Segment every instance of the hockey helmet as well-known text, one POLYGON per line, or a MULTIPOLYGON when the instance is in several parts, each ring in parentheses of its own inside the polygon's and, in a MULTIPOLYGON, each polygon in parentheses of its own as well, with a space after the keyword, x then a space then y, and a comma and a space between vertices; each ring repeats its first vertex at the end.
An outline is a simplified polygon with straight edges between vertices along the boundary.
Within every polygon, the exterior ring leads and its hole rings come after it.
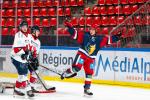
POLYGON ((19 26, 20 27, 21 27, 26 25, 28 28, 28 24, 27 21, 22 21, 19 26))
POLYGON ((34 33, 38 30, 39 32, 40 30, 39 26, 35 25, 36 26, 32 26, 31 29, 31 34, 36 34, 34 33))

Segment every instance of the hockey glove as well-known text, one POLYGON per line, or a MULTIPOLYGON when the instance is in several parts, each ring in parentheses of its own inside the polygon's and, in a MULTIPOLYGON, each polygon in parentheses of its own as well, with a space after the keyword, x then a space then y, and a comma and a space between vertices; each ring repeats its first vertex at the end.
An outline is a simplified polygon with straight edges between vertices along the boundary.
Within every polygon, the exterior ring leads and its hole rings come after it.
POLYGON ((29 60, 33 58, 31 51, 27 50, 26 49, 25 54, 22 54, 21 57, 24 61, 25 59, 29 61, 29 60))
POLYGON ((64 21, 64 26, 69 27, 70 28, 74 26, 69 22, 67 21, 64 21))
POLYGON ((27 57, 29 53, 28 49, 27 51, 26 49, 25 54, 22 54, 21 57, 23 60, 27 59, 27 57))
POLYGON ((30 66, 28 68, 30 71, 34 71, 38 69, 38 66, 39 66, 39 62, 37 58, 33 58, 33 59, 31 59, 31 61, 30 61, 30 66), (30 67, 30 66, 32 66, 30 67), (31 68, 32 67, 32 68, 31 68))

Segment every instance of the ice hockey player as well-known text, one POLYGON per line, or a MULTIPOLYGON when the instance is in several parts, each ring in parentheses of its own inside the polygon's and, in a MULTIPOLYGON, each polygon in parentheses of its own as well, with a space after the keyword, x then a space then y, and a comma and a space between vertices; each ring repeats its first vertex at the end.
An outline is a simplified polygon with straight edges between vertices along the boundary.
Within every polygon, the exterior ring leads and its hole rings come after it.
POLYGON ((118 41, 120 38, 121 34, 109 36, 98 36, 96 33, 96 31, 97 25, 95 25, 93 24, 90 28, 89 32, 85 32, 84 34, 79 34, 75 28, 74 29, 72 25, 69 21, 65 21, 64 24, 68 29, 68 31, 70 34, 72 39, 75 39, 80 45, 80 47, 76 55, 73 63, 71 68, 67 69, 61 76, 61 79, 65 79, 64 78, 74 74, 80 71, 83 65, 83 67, 85 72, 85 76, 84 93, 85 95, 92 96, 93 94, 90 90, 92 78, 93 72, 94 74, 95 60, 96 56, 99 50, 103 47, 111 43, 118 41))
POLYGON ((18 74, 18 80, 17 78, 14 90, 14 94, 18 95, 23 96, 26 94, 30 97, 33 97, 34 95, 33 91, 32 90, 30 85, 29 84, 27 76, 28 72, 28 66, 27 59, 29 59, 31 53, 29 53, 30 51, 29 52, 30 38, 28 32, 28 23, 26 21, 22 21, 19 26, 20 31, 15 34, 14 42, 13 45, 11 55, 11 59, 13 64, 17 70, 18 74))
MULTIPOLYGON (((32 59, 30 59, 30 66, 28 66, 30 73, 30 83, 32 89, 34 89, 32 90, 36 92, 37 90, 36 89, 39 83, 39 81, 36 74, 35 73, 36 70, 36 73, 39 73, 38 66, 39 68, 38 54, 39 56, 40 46, 41 44, 38 38, 40 33, 40 28, 39 27, 35 25, 36 26, 31 27, 31 36, 30 34, 31 38, 30 36, 31 41, 30 46, 30 50, 32 53, 32 59)), ((55 87, 50 87, 49 90, 55 91, 55 87)))

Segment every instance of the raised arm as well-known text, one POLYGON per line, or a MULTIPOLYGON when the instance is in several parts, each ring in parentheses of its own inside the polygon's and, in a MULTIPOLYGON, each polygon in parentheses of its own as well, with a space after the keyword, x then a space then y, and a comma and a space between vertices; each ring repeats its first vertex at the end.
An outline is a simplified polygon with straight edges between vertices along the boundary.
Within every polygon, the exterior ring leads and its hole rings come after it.
POLYGON ((78 43, 81 44, 83 40, 83 36, 84 34, 85 33, 79 32, 74 28, 70 22, 66 21, 65 20, 64 24, 68 29, 69 34, 70 34, 72 39, 77 40, 78 43))
POLYGON ((118 35, 113 35, 111 36, 107 35, 100 38, 101 42, 100 40, 100 48, 104 47, 105 46, 116 42, 120 40, 121 36, 121 34, 116 34, 118 35))

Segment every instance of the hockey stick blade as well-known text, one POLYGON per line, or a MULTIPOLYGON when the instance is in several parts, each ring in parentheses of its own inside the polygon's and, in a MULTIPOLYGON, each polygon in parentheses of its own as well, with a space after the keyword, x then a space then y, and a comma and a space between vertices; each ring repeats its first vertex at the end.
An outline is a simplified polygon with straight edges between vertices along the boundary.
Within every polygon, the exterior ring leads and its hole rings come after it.
POLYGON ((61 76, 62 81, 64 78, 71 78, 76 76, 77 74, 78 73, 73 73, 73 74, 69 76, 63 77, 63 73, 61 76))

